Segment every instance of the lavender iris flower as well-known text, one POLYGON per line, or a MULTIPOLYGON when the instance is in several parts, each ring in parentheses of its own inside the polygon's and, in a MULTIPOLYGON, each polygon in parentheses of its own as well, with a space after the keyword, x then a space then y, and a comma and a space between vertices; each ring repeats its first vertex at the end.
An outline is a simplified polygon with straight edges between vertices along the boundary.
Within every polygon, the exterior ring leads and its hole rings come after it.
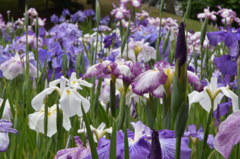
MULTIPOLYGON (((199 129, 197 131, 196 126, 197 125, 190 125, 189 124, 188 129, 184 134, 184 136, 189 137, 198 138, 201 142, 204 138, 204 132, 202 127, 199 129)), ((214 148, 213 144, 214 146, 214 136, 210 134, 208 137, 207 143, 212 150, 214 148)))
POLYGON ((64 9, 62 12, 63 17, 64 16, 66 16, 70 15, 70 11, 68 9, 64 9))
POLYGON ((6 151, 9 145, 9 138, 8 133, 12 133, 17 134, 18 132, 17 130, 12 128, 12 124, 11 122, 6 120, 0 119, 0 152, 2 152, 6 151))
POLYGON ((57 23, 59 22, 59 19, 57 15, 55 14, 54 14, 50 17, 50 21, 56 24, 57 23))
POLYGON ((71 19, 73 23, 82 22, 87 18, 85 14, 83 13, 85 12, 83 12, 79 10, 79 11, 72 15, 71 14, 71 19))
POLYGON ((58 151, 54 159, 84 159, 91 154, 90 149, 89 147, 84 147, 82 141, 81 143, 80 137, 76 136, 77 137, 74 137, 75 142, 78 147, 70 148, 65 149, 58 151))
POLYGON ((219 57, 215 57, 214 59, 214 63, 223 75, 226 75, 233 76, 237 74, 237 62, 236 64, 237 59, 238 58, 227 55, 223 55, 219 57))
POLYGON ((240 111, 237 111, 232 114, 225 120, 220 124, 218 133, 217 133, 215 138, 214 145, 215 149, 222 154, 225 158, 229 158, 230 155, 232 150, 233 146, 239 143, 240 141, 240 135, 239 137, 240 129, 240 111))
POLYGON ((207 35, 209 41, 211 45, 216 46, 221 42, 225 42, 224 43, 230 50, 230 56, 234 56, 234 57, 238 55, 238 42, 240 39, 240 29, 228 28, 227 29, 227 30, 218 31, 214 32, 208 32, 207 35))
MULTIPOLYGON (((129 152, 130 158, 144 159, 148 158, 151 150, 151 146, 152 142, 150 141, 151 137, 151 130, 140 121, 139 121, 135 123, 131 123, 134 128, 134 132, 133 132, 129 130, 128 132, 129 152)), ((174 131, 166 130, 160 130, 162 131, 158 131, 158 139, 161 144, 161 149, 162 158, 165 159, 174 159, 175 157, 176 145, 176 140, 174 131)), ((99 158, 103 159, 107 159, 109 158, 110 144, 110 140, 102 138, 99 140, 98 147, 98 152, 99 158)), ((117 146, 116 157, 118 159, 124 159, 124 134, 121 130, 117 132, 117 143, 116 148, 117 146)), ((189 139, 185 137, 183 139, 182 137, 181 150, 181 158, 187 159, 190 158, 191 153, 191 149, 188 147, 189 139)), ((85 159, 89 159, 92 157, 90 156, 89 156, 85 159)))
POLYGON ((108 16, 106 16, 100 20, 100 24, 103 25, 108 25, 110 21, 110 17, 108 16))
POLYGON ((84 10, 84 13, 86 17, 91 17, 95 16, 95 11, 92 9, 86 9, 88 10, 84 10))
POLYGON ((112 34, 105 36, 104 41, 104 45, 105 43, 104 48, 108 48, 112 46, 114 47, 112 48, 116 48, 120 47, 120 43, 121 44, 120 38, 116 33, 112 33, 112 34))

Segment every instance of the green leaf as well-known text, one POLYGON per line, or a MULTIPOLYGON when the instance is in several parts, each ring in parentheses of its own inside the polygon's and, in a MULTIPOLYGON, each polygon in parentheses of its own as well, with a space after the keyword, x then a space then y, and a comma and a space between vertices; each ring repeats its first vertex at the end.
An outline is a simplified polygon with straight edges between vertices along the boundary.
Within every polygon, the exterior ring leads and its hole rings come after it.
POLYGON ((116 137, 117 125, 116 120, 113 120, 113 125, 112 134, 110 146, 110 157, 108 158, 112 159, 116 159, 116 137))
POLYGON ((90 147, 92 156, 93 159, 98 159, 98 156, 96 147, 93 137, 92 132, 90 128, 90 123, 88 117, 85 112, 81 104, 81 107, 83 115, 83 120, 84 120, 87 131, 89 142, 90 147))

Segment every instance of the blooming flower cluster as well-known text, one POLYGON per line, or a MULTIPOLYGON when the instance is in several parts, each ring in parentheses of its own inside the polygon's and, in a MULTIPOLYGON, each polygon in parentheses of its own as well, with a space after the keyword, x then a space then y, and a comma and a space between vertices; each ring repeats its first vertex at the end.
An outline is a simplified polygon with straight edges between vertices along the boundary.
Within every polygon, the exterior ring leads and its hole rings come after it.
POLYGON ((90 9, 73 13, 65 8, 60 15, 53 14, 49 19, 53 24, 52 28, 45 29, 46 19, 38 17, 37 9, 31 8, 25 13, 24 17, 11 22, 6 22, 0 14, 0 28, 1 32, 0 49, 0 116, 0 151, 4 153, 4 158, 13 158, 17 155, 26 157, 41 158, 71 159, 112 158, 154 159, 195 158, 209 158, 220 154, 226 158, 235 155, 234 146, 240 143, 239 130, 240 117, 239 110, 239 83, 240 29, 230 27, 235 22, 239 23, 239 19, 233 9, 219 8, 218 12, 206 8, 203 13, 198 14, 198 19, 206 19, 201 32, 186 30, 186 24, 169 17, 160 19, 152 17, 150 12, 142 10, 138 11, 142 4, 142 0, 120 0, 118 5, 113 4, 112 15, 101 18, 97 8, 96 12, 90 9), (225 27, 219 27, 219 31, 210 32, 211 28, 207 27, 208 20, 216 21, 220 17, 225 27), (29 145, 25 144, 27 140, 29 145))

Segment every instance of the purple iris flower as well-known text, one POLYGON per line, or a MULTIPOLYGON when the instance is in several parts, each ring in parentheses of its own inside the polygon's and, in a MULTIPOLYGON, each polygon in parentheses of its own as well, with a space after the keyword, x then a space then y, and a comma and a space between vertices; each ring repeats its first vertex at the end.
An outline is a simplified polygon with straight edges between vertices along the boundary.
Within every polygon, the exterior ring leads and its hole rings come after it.
POLYGON ((80 137, 76 136, 75 135, 74 139, 77 146, 78 147, 64 149, 57 152, 57 153, 54 159, 84 159, 91 154, 90 148, 88 147, 84 147, 82 141, 81 143, 80 137))
MULTIPOLYGON (((201 142, 204 138, 204 132, 202 127, 198 130, 197 131, 196 125, 190 125, 189 124, 188 129, 189 130, 185 131, 184 135, 185 137, 189 137, 198 138, 201 142)), ((207 143, 212 150, 214 147, 214 136, 210 134, 208 137, 207 143)))
POLYGON ((222 103, 218 105, 217 109, 213 112, 213 116, 215 119, 215 126, 219 126, 220 122, 220 118, 228 113, 230 108, 231 108, 232 104, 231 102, 224 102, 226 103, 222 103))
MULTIPOLYGON (((152 135, 151 130, 140 121, 131 123, 134 129, 134 132, 133 132, 129 130, 128 133, 129 152, 130 158, 144 159, 148 158, 151 150, 151 147, 152 141, 150 140, 152 135)), ((175 158, 176 148, 175 150, 176 144, 175 132, 168 130, 160 130, 162 131, 158 131, 158 139, 161 144, 161 149, 162 158, 173 159, 175 158)), ((101 138, 98 143, 98 149, 97 151, 100 159, 107 159, 109 158, 110 148, 110 140, 108 139, 101 138)), ((124 134, 121 130, 117 132, 117 139, 116 148, 117 146, 116 157, 118 159, 124 159, 124 134)), ((181 149, 181 158, 187 159, 190 158, 191 154, 191 149, 188 147, 189 139, 185 137, 182 138, 181 149)), ((89 159, 92 157, 90 156, 85 159, 89 159)))
POLYGON ((9 138, 8 133, 11 133, 18 134, 18 131, 17 130, 12 128, 12 124, 11 122, 6 120, 0 119, 0 152, 2 152, 6 151, 9 145, 9 138))
POLYGON ((95 16, 95 11, 92 9, 86 9, 88 10, 84 10, 84 13, 86 17, 91 17, 95 16))
POLYGON ((236 64, 237 58, 235 57, 233 57, 229 55, 223 55, 219 57, 215 57, 214 59, 214 63, 216 66, 220 71, 223 75, 228 75, 233 76, 237 74, 237 62, 236 64))
POLYGON ((50 17, 50 21, 56 24, 57 23, 59 22, 59 19, 57 15, 55 14, 54 14, 50 17))
MULTIPOLYGON (((153 44, 155 42, 159 35, 159 30, 154 26, 150 25, 145 27, 141 25, 142 26, 139 26, 135 32, 131 35, 134 40, 137 41, 141 41, 143 38, 145 42, 150 42, 148 43, 153 44)), ((160 36, 164 36, 166 35, 166 31, 165 30, 161 30, 160 35, 160 36)))
POLYGON ((103 25, 108 25, 110 21, 110 17, 108 16, 106 16, 100 20, 100 24, 103 25))
POLYGON ((209 41, 211 45, 216 46, 221 42, 225 42, 224 43, 230 50, 230 56, 234 56, 234 57, 238 55, 238 42, 240 39, 240 29, 229 28, 228 26, 227 30, 223 30, 214 32, 208 32, 207 35, 209 41))
POLYGON ((112 34, 105 36, 104 41, 104 45, 105 43, 104 48, 108 48, 112 46, 114 47, 112 48, 116 48, 120 47, 120 43, 121 44, 120 38, 116 33, 112 33, 112 34))
POLYGON ((63 17, 64 16, 66 16, 70 15, 70 13, 68 9, 64 9, 62 12, 63 17))
POLYGON ((215 149, 222 154, 225 158, 229 158, 230 155, 232 150, 233 146, 239 143, 240 141, 240 134, 239 136, 240 130, 240 111, 236 111, 230 115, 220 124, 218 133, 217 133, 215 138, 214 145, 215 149))
POLYGON ((87 18, 85 14, 83 13, 85 12, 83 12, 79 10, 79 11, 72 15, 71 14, 71 19, 73 23, 80 22, 82 22, 87 18))

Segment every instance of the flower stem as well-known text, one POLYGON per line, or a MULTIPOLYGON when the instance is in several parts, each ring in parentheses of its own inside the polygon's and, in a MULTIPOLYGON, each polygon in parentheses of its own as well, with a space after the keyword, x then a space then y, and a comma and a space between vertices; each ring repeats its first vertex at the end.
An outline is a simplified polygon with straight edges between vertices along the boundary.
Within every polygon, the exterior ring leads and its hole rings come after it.
POLYGON ((203 159, 205 155, 206 145, 209 133, 210 124, 211 122, 211 118, 213 110, 214 104, 214 100, 211 100, 211 106, 212 104, 210 112, 208 115, 207 123, 206 128, 204 134, 203 146, 202 147, 201 159, 203 159))
POLYGON ((178 135, 176 138, 176 159, 180 159, 181 155, 180 153, 181 151, 181 136, 178 135))

